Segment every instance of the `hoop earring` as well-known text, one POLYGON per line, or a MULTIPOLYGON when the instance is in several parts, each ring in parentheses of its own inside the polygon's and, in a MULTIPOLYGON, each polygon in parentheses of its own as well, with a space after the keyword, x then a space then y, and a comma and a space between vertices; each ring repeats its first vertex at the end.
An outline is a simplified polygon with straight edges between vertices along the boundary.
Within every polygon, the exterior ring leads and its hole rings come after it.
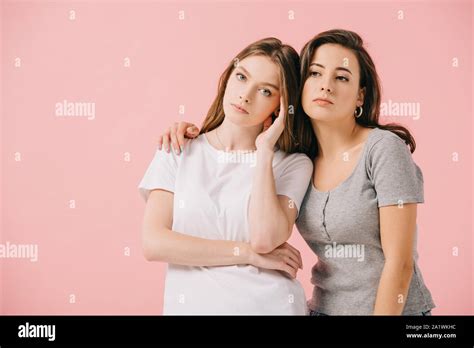
POLYGON ((354 112, 355 117, 358 118, 362 116, 363 110, 362 106, 358 106, 358 108, 357 106, 354 112), (356 110, 359 108, 359 111, 356 110))

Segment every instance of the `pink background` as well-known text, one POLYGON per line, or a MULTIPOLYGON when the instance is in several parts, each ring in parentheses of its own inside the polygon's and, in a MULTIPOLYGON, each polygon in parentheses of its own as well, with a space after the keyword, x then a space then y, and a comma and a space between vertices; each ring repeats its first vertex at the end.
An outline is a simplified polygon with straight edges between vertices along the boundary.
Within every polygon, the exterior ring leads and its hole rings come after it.
MULTIPOLYGON (((218 78, 226 65, 241 48, 262 37, 275 36, 292 45, 299 51, 305 42, 321 31, 338 27, 356 31, 363 37, 379 71, 384 89, 383 101, 418 102, 421 107, 421 118, 393 117, 389 120, 403 123, 413 131, 417 142, 414 158, 423 170, 425 181, 425 203, 419 207, 419 263, 437 306, 433 314, 473 314, 472 163, 472 3, 467 1, 421 2, 316 2, 310 1, 246 2, 82 1, 78 2, 3 1, 1 9, 1 81, 2 87, 1 126, 1 243, 38 244, 38 262, 9 258, 0 259, 0 314, 161 314, 165 264, 147 262, 142 255, 140 233, 144 204, 137 191, 137 186, 155 150, 157 137, 170 123, 184 119, 200 124, 216 92, 218 78), (95 103, 95 119, 55 116, 55 104, 63 101, 95 103), (179 105, 185 105, 185 115, 178 114, 179 105), (180 10, 185 10, 185 20, 178 19, 180 10), (21 67, 15 67, 15 58, 21 58, 21 67), (124 66, 125 57, 130 58, 130 67, 124 66), (75 20, 69 19, 71 9, 75 11, 75 20), (459 256, 452 255, 454 247, 459 248, 459 256), (458 58, 459 66, 453 67, 453 58, 458 58), (21 153, 21 161, 15 161, 16 152, 21 153), (458 153, 459 161, 453 161, 453 152, 458 153), (294 20, 289 20, 289 11, 294 11, 294 20), (75 208, 70 208, 70 200, 75 200, 75 208), (401 9, 404 19, 398 19, 401 9)), ((290 241, 303 252, 305 269, 298 276, 309 297, 311 293, 310 270, 316 259, 296 230, 290 241)))

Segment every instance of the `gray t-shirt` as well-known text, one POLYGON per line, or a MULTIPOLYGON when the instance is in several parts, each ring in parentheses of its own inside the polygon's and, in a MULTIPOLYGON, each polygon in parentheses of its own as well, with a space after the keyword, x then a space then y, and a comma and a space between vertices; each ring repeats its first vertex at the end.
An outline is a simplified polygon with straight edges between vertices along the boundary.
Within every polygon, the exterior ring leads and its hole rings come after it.
MULTIPOLYGON (((385 260, 381 244, 379 217, 379 207, 394 205, 402 207, 404 203, 423 203, 423 176, 421 170, 413 161, 409 150, 404 141, 392 132, 376 128, 369 133, 358 163, 350 176, 335 188, 327 192, 318 191, 311 182, 304 198, 296 225, 302 236, 318 257, 318 262, 312 269, 311 281, 314 286, 312 299, 308 301, 309 308, 329 315, 369 315, 373 313, 378 287, 385 260)), ((405 304, 403 314, 409 315, 427 311, 435 307, 430 293, 425 285, 417 263, 416 236, 413 251, 414 271, 406 299, 400 298, 405 304)))

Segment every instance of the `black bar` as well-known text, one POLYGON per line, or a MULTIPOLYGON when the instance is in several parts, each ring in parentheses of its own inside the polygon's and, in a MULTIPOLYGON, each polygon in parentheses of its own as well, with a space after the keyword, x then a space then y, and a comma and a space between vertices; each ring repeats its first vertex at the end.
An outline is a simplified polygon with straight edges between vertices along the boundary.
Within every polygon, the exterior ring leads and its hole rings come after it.
POLYGON ((236 344, 243 345, 251 343, 258 344, 282 344, 291 346, 307 344, 312 346, 342 344, 348 345, 363 344, 382 344, 418 346, 422 345, 437 346, 443 345, 473 347, 474 343, 474 316, 346 316, 308 317, 245 316, 75 316, 0 316, 0 348, 37 344, 57 346, 61 344, 115 344, 135 346, 146 344, 154 345, 167 344, 218 344, 223 345, 236 344), (434 337, 433 335, 455 334, 455 337, 434 337), (52 327, 50 332, 44 325, 54 325, 54 342, 52 327), (42 334, 43 337, 19 337, 19 334, 26 336, 42 334), (408 338, 407 334, 423 335, 417 338, 408 338), (431 333, 431 337, 423 336, 431 333))

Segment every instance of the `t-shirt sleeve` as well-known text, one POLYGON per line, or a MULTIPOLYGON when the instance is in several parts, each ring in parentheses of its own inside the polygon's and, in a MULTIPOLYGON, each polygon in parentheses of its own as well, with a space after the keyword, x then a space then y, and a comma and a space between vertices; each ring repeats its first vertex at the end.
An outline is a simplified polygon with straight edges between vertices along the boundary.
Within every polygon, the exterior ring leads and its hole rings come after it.
POLYGON ((301 205, 310 182, 313 170, 313 163, 305 154, 290 154, 291 157, 282 173, 275 181, 277 195, 284 195, 291 199, 297 209, 297 217, 298 217, 301 205))
POLYGON ((416 165, 408 148, 404 141, 399 137, 393 133, 384 136, 373 145, 370 151, 368 173, 376 192, 378 203, 378 207, 408 203, 424 203, 423 175, 421 169, 416 165))
POLYGON ((164 150, 157 149, 154 156, 145 173, 138 187, 140 194, 146 202, 151 191, 155 189, 161 189, 173 192, 175 191, 175 182, 178 165, 178 160, 173 151, 167 152, 164 150))

